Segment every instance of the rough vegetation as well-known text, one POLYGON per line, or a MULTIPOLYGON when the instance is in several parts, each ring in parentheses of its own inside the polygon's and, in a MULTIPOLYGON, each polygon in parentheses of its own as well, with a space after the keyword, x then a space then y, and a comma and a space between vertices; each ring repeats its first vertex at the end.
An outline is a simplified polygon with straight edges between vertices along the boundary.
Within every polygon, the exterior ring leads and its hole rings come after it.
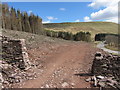
POLYGON ((107 35, 105 39, 106 41, 106 45, 107 43, 106 48, 108 48, 112 50, 119 51, 120 49, 120 35, 108 35, 108 37, 107 35))
POLYGON ((92 33, 91 34, 92 39, 94 39, 95 35, 99 33, 105 33, 118 34, 118 24, 109 22, 78 22, 76 23, 53 23, 43 24, 43 27, 46 29, 54 31, 55 31, 70 32, 74 34, 81 31, 88 32, 92 33))

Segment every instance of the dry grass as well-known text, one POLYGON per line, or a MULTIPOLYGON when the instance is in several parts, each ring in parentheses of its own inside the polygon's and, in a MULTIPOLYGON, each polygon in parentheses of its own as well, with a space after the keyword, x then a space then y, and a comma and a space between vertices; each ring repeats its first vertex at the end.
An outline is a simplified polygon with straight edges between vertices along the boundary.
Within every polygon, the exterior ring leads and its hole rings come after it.
POLYGON ((95 34, 100 33, 108 33, 117 34, 118 32, 118 24, 109 22, 81 22, 77 23, 54 23, 44 24, 45 29, 49 30, 58 31, 62 31, 76 33, 80 31, 86 31, 84 32, 88 31, 92 34, 92 38, 94 38, 95 34))
POLYGON ((106 45, 105 48, 116 51, 119 51, 119 47, 112 46, 106 45))

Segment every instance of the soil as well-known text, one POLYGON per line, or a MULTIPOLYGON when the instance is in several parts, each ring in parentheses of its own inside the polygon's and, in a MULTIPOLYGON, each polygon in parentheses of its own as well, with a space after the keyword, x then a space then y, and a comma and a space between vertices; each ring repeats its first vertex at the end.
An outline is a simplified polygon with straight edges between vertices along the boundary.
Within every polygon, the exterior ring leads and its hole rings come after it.
POLYGON ((97 51, 104 52, 99 49, 94 47, 95 45, 91 43, 70 41, 54 38, 47 37, 42 35, 37 35, 23 32, 10 30, 4 30, 2 34, 11 38, 18 39, 25 39, 26 43, 26 47, 28 51, 29 58, 32 64, 32 69, 30 69, 30 71, 36 73, 35 76, 35 78, 28 78, 31 80, 22 81, 21 83, 15 84, 14 83, 13 88, 57 88, 87 88, 91 87, 90 83, 86 82, 85 79, 91 76, 88 74, 90 73, 94 57, 94 56, 97 51))
POLYGON ((34 48, 28 48, 28 52, 31 62, 34 63, 34 70, 36 73, 37 77, 31 80, 26 81, 14 86, 14 87, 27 88, 89 88, 91 87, 90 83, 86 82, 85 79, 91 76, 89 76, 89 75, 91 68, 92 63, 93 61, 94 55, 96 52, 97 51, 101 51, 93 46, 92 44, 83 42, 75 42, 73 43, 66 43, 58 44, 56 43, 52 44, 44 43, 40 45, 42 47, 34 48))

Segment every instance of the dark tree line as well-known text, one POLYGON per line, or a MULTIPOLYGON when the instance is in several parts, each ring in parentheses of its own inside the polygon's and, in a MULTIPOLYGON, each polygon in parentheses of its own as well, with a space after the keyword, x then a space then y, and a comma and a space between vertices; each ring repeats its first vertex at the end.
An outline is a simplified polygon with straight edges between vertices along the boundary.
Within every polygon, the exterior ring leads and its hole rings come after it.
POLYGON ((105 33, 99 33, 95 35, 95 41, 105 41, 106 40, 106 36, 117 36, 118 38, 118 34, 105 33))
POLYGON ((23 31, 37 34, 41 34, 42 32, 42 19, 40 17, 36 16, 35 15, 31 13, 32 14, 28 15, 27 12, 22 12, 19 10, 15 10, 15 8, 11 7, 13 8, 8 7, 8 5, 6 4, 1 4, 2 6, 2 28, 13 30, 23 31))
POLYGON ((95 37, 95 41, 105 41, 106 34, 104 33, 98 33, 100 34, 96 34, 95 37))
POLYGON ((88 32, 82 32, 82 31, 75 34, 73 34, 69 32, 65 32, 59 31, 60 32, 55 31, 45 30, 44 34, 47 36, 53 37, 60 38, 67 40, 81 41, 85 41, 90 42, 91 40, 91 34, 88 32))
POLYGON ((87 42, 91 41, 91 34, 88 32, 81 32, 83 31, 76 33, 74 36, 74 40, 79 41, 87 41, 87 42))

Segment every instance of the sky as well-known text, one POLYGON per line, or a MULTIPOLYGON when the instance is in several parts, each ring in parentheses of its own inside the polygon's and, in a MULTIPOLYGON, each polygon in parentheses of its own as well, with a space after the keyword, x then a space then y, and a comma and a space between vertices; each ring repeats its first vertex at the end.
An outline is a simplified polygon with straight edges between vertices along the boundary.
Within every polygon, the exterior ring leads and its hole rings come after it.
POLYGON ((26 11, 29 15, 31 12, 41 17, 43 21, 43 23, 53 23, 70 22, 82 22, 99 21, 113 22, 117 23, 118 21, 118 1, 120 0, 94 0, 90 2, 7 2, 10 7, 14 7, 16 9, 20 9, 22 11, 26 11))

